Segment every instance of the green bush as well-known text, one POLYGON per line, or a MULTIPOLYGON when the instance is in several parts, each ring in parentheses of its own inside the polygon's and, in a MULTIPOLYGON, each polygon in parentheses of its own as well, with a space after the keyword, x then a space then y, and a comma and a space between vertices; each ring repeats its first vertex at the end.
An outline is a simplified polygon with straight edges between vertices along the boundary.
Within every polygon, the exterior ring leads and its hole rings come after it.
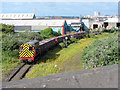
POLYGON ((2 52, 2 55, 7 57, 11 57, 18 58, 19 56, 19 51, 20 50, 16 49, 12 51, 11 50, 5 51, 2 52))
POLYGON ((10 37, 4 37, 2 40, 2 50, 6 51, 9 50, 14 50, 19 48, 20 44, 22 44, 22 42, 19 42, 18 39, 13 38, 12 40, 10 37))
POLYGON ((65 44, 63 43, 59 43, 59 46, 62 48, 66 47, 65 46, 65 44))
POLYGON ((66 41, 67 40, 63 39, 63 42, 66 46, 66 41))
POLYGON ((107 29, 103 28, 102 31, 103 32, 107 32, 112 33, 117 31, 119 30, 114 27, 110 28, 112 29, 107 29))
POLYGON ((48 36, 53 34, 53 32, 52 28, 47 28, 41 31, 40 32, 41 36, 42 35, 48 36))
POLYGON ((95 34, 97 33, 93 33, 88 35, 90 36, 88 37, 93 38, 98 38, 97 34, 96 36, 95 34))
POLYGON ((73 33, 75 33, 75 31, 70 32, 73 33))
POLYGON ((71 43, 75 43, 73 42, 77 43, 77 39, 75 38, 70 38, 71 43))
POLYGON ((84 66, 87 68, 91 68, 105 66, 107 65, 118 64, 118 39, 117 35, 118 37, 117 33, 116 35, 112 37, 112 35, 110 38, 101 40, 96 40, 94 43, 84 50, 82 57, 83 63, 84 61, 84 66))
POLYGON ((110 32, 110 30, 107 30, 105 27, 104 29, 103 27, 102 32, 110 32))
POLYGON ((71 42, 70 40, 67 40, 67 41, 68 46, 71 42))
POLYGON ((117 30, 116 29, 115 27, 114 27, 112 27, 109 32, 112 33, 117 30))
POLYGON ((62 34, 56 33, 54 33, 53 36, 60 36, 62 34))
POLYGON ((0 31, 1 31, 5 33, 14 33, 14 25, 12 25, 0 24, 0 28, 1 26, 0 31))
MULTIPOLYGON (((59 43, 59 45, 62 49, 63 48, 66 46, 66 40, 64 38, 62 43, 59 43)), ((67 45, 68 45, 72 42, 70 40, 67 40, 67 45)))
POLYGON ((59 37, 61 34, 59 29, 58 32, 59 37))

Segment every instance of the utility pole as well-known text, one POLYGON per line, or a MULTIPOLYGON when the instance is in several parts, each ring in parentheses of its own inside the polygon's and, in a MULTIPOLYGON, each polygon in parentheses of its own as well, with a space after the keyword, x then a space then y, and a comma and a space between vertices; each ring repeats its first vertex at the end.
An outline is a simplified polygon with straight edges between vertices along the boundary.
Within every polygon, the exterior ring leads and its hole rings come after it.
POLYGON ((35 16, 36 14, 36 7, 35 9, 35 16))

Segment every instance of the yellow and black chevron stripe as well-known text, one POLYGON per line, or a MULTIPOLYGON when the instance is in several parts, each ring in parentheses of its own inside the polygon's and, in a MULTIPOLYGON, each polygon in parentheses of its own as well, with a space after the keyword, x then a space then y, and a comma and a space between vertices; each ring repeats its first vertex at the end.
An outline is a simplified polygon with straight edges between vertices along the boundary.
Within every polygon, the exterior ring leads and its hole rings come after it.
POLYGON ((23 51, 20 51, 19 53, 20 57, 33 57, 34 49, 32 46, 33 45, 27 44, 22 44, 20 47, 20 48, 23 47, 23 51), (32 47, 32 51, 29 51, 29 47, 32 47))

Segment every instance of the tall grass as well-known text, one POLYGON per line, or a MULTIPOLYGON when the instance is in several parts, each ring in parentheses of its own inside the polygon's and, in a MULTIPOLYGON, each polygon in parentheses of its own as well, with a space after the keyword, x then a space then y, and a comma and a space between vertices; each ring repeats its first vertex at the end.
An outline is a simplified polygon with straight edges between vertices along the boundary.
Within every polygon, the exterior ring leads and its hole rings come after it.
POLYGON ((110 38, 103 39, 101 40, 97 40, 91 45, 87 48, 85 49, 84 50, 82 57, 84 63, 84 67, 89 68, 99 67, 109 65, 118 64, 118 35, 117 33, 114 37, 114 35, 109 37, 110 38))

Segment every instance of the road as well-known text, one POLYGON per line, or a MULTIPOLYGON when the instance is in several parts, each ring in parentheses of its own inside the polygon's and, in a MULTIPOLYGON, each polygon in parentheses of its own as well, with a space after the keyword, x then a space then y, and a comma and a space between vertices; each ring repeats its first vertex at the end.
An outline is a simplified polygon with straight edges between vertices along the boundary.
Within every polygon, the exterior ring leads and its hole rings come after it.
POLYGON ((70 72, 64 73, 56 74, 49 76, 35 78, 19 80, 18 81, 4 82, 2 83, 2 87, 5 88, 118 88, 118 65, 110 65, 112 66, 107 66, 99 68, 89 69, 77 71, 70 72))

